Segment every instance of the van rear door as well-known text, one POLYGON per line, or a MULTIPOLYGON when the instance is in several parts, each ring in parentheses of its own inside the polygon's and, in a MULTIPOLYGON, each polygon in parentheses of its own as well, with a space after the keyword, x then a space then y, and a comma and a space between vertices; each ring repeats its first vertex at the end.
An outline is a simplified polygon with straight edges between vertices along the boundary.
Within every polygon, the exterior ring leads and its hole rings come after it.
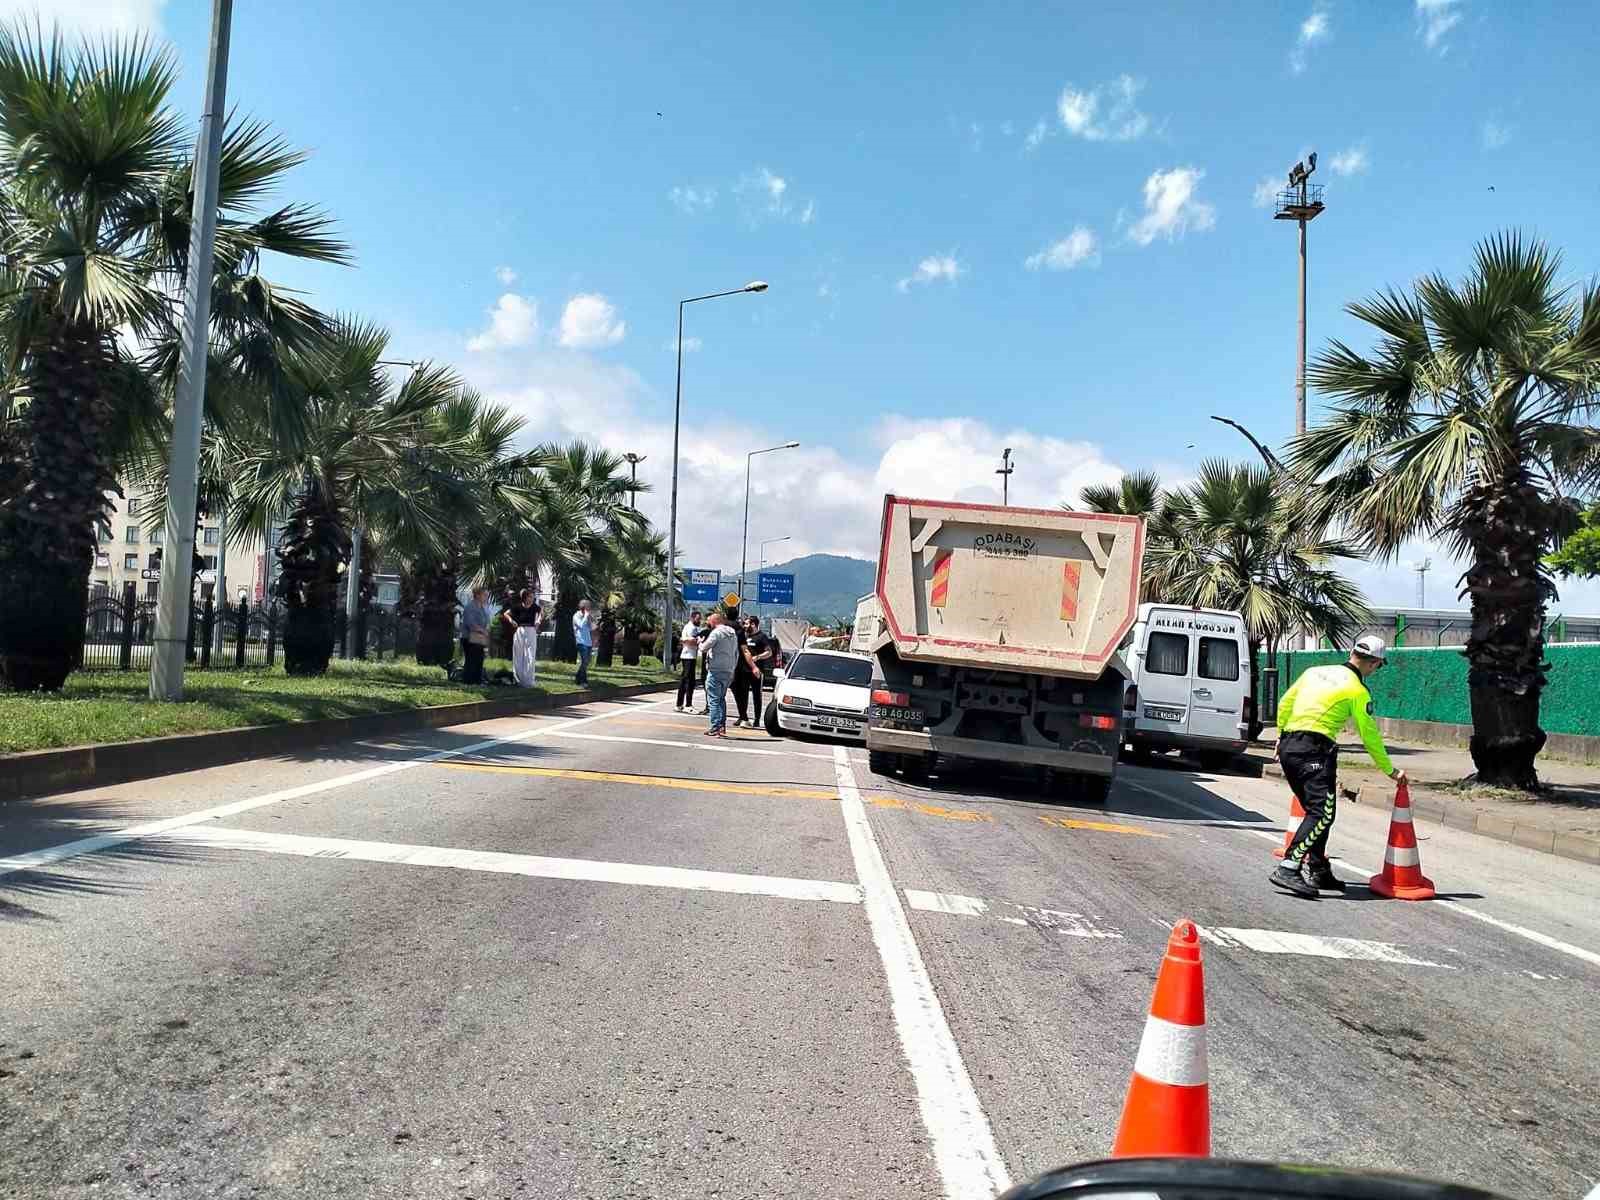
POLYGON ((1162 609, 1151 613, 1149 624, 1144 627, 1145 637, 1139 671, 1138 727, 1154 732, 1181 735, 1186 732, 1192 690, 1193 650, 1191 633, 1181 628, 1161 628, 1162 609))
POLYGON ((1191 737, 1238 741, 1247 735, 1239 727, 1244 718, 1244 703, 1249 685, 1247 665, 1243 660, 1246 651, 1242 629, 1229 628, 1232 622, 1213 618, 1196 622, 1188 732, 1191 737))

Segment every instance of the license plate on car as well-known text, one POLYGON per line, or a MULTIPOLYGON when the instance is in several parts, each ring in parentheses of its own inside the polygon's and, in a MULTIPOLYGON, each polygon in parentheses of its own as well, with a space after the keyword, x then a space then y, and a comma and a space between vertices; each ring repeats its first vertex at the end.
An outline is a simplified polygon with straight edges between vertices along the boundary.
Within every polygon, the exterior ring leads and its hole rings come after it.
POLYGON ((1145 718, 1164 721, 1183 721, 1184 714, 1183 709, 1155 706, 1146 706, 1144 710, 1145 718))
POLYGON ((861 728, 861 720, 854 718, 821 715, 813 718, 813 724, 818 727, 843 730, 855 731, 861 728))

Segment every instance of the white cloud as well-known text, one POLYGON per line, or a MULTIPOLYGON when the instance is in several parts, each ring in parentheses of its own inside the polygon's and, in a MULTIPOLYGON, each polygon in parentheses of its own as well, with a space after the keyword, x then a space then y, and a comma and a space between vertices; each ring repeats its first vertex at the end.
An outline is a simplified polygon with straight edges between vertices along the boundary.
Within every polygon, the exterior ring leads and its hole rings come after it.
POLYGON ((1274 204, 1278 193, 1284 186, 1283 179, 1278 176, 1265 176, 1255 185, 1252 195, 1252 204, 1259 208, 1269 207, 1274 204))
POLYGON ((1311 47, 1327 39, 1332 31, 1329 12, 1324 5, 1318 4, 1302 23, 1299 29, 1295 45, 1290 53, 1290 66, 1292 71, 1297 74, 1305 71, 1308 61, 1308 52, 1311 47))
POLYGON ((1025 149, 1030 151, 1036 148, 1049 135, 1049 127, 1047 122, 1042 119, 1037 121, 1025 136, 1024 141, 1025 149))
POLYGON ((788 189, 788 184, 786 179, 776 174, 766 167, 760 167, 757 173, 757 178, 760 185, 768 193, 770 206, 776 211, 780 209, 784 202, 784 195, 788 189))
POLYGON ((1414 0, 1414 10, 1418 34, 1428 49, 1438 50, 1442 55, 1447 48, 1444 43, 1445 36, 1463 19, 1461 0, 1414 0))
POLYGON ((1015 128, 1013 121, 1006 120, 1001 122, 999 126, 999 130, 1002 136, 1007 137, 1014 136, 1015 128))
MULTIPOLYGON (((701 350, 703 341, 698 337, 690 336, 682 339, 682 348, 685 354, 701 350)), ((677 346, 677 338, 667 340, 664 348, 670 352, 676 352, 677 346)))
POLYGON ((1144 214, 1130 227, 1129 236, 1138 245, 1147 246, 1159 236, 1173 241, 1191 231, 1200 232, 1212 229, 1215 224, 1215 208, 1196 198, 1196 191, 1205 171, 1192 167, 1176 167, 1167 171, 1155 171, 1146 181, 1143 188, 1144 214))
POLYGON ((624 339, 627 323, 617 319, 617 309, 603 295, 596 293, 582 293, 572 297, 564 308, 559 324, 559 344, 570 349, 592 349, 613 345, 624 339))
POLYGON ((672 187, 668 196, 678 209, 687 214, 693 214, 713 207, 718 193, 714 187, 697 188, 685 185, 672 187))
POLYGON ((507 292, 500 297, 493 308, 489 310, 489 327, 467 341, 468 351, 479 352, 527 345, 533 341, 537 333, 537 306, 535 302, 515 293, 507 292))
POLYGON ((1335 153, 1330 160, 1330 167, 1335 174, 1345 176, 1365 173, 1370 165, 1365 143, 1335 153))
POLYGON ((512 286, 517 280, 517 272, 510 267, 502 265, 496 268, 494 272, 495 277, 502 286, 508 288, 512 286))
POLYGON ((1054 271, 1069 270, 1086 263, 1094 266, 1099 260, 1099 242, 1094 232, 1085 226, 1078 225, 1066 236, 1027 258, 1024 264, 1028 270, 1048 269, 1054 271))
POLYGON ((929 284, 942 279, 953 284, 965 271, 952 254, 925 257, 917 266, 912 275, 902 279, 896 285, 901 292, 907 292, 912 285, 929 284))
POLYGON ((68 34, 114 32, 142 32, 160 30, 162 14, 168 0, 0 0, 0 19, 32 21, 37 15, 46 31, 56 24, 68 34))
POLYGON ((742 214, 746 222, 753 226, 769 220, 782 221, 792 220, 804 224, 812 224, 816 215, 815 200, 808 199, 803 202, 795 195, 791 180, 766 166, 760 166, 742 177, 733 189, 741 200, 742 214))
POLYGON ((1058 115, 1062 126, 1069 134, 1093 141, 1124 141, 1138 139, 1149 130, 1150 120, 1136 106, 1137 96, 1144 86, 1142 81, 1125 74, 1109 82, 1081 92, 1068 84, 1058 99, 1058 115))
POLYGON ((1481 134, 1483 148, 1492 151, 1503 147, 1511 141, 1513 129, 1509 126, 1495 119, 1490 119, 1483 122, 1481 134))
POLYGON ((814 220, 815 214, 815 206, 814 201, 808 200, 799 216, 799 220, 801 224, 810 224, 814 220))

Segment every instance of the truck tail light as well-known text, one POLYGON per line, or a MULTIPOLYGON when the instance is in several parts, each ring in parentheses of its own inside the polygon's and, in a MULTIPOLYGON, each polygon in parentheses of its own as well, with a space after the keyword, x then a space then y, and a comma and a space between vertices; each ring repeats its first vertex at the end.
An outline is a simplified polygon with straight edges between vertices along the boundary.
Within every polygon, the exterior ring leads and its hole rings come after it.
POLYGON ((873 704, 892 707, 910 707, 910 693, 891 691, 884 689, 873 689, 871 693, 871 700, 873 704))
POLYGON ((1079 726, 1086 728, 1110 731, 1118 728, 1118 719, 1112 716, 1089 714, 1080 714, 1078 720, 1079 726))
POLYGON ((1129 684, 1125 689, 1123 706, 1125 713, 1136 713, 1138 709, 1138 689, 1136 684, 1129 684))

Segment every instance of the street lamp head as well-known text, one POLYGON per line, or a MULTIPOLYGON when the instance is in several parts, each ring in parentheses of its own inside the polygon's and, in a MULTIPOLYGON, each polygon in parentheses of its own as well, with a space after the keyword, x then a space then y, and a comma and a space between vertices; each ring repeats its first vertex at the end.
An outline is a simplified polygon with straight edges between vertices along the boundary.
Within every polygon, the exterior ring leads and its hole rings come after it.
POLYGON ((769 286, 766 281, 757 280, 746 284, 742 290, 746 292, 757 293, 767 291, 769 286))
POLYGON ((798 448, 801 444, 797 441, 791 441, 784 444, 783 448, 798 448))

